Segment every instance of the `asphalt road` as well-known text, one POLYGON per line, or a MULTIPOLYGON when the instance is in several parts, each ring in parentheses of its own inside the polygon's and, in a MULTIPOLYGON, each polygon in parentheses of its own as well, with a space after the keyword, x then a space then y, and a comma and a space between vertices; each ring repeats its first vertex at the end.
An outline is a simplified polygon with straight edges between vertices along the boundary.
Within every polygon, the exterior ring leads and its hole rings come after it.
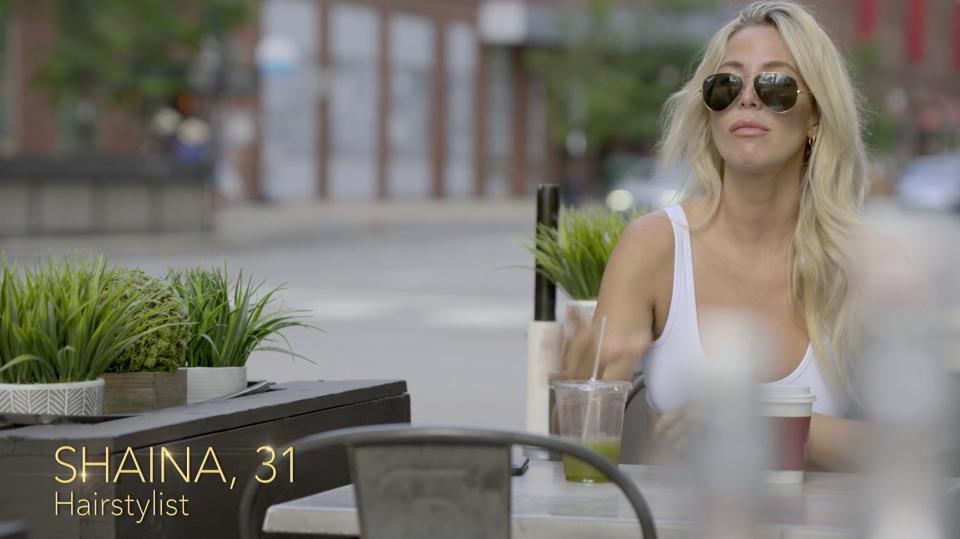
MULTIPOLYGON (((421 424, 449 424, 518 429, 524 427, 525 328, 532 315, 533 276, 531 259, 519 242, 533 231, 534 201, 467 201, 442 203, 414 202, 237 207, 219 212, 216 231, 190 234, 88 236, 0 239, 0 248, 11 261, 27 262, 52 253, 106 254, 111 260, 161 275, 170 267, 226 264, 233 274, 239 269, 270 286, 287 286, 282 296, 286 307, 307 309, 311 322, 324 331, 294 329, 286 334, 293 349, 311 359, 312 363, 275 353, 256 352, 249 363, 251 379, 406 379, 412 399, 413 422, 421 424)), ((956 216, 924 216, 910 221, 915 226, 906 243, 920 243, 939 258, 953 258, 925 288, 946 301, 944 345, 956 369, 960 369, 960 265, 956 243, 960 222, 956 216)), ((903 215, 890 205, 874 205, 871 212, 880 223, 893 224, 903 215)), ((904 267, 915 267, 918 260, 906 259, 904 267)))
POLYGON ((161 275, 170 267, 226 264, 233 274, 239 269, 270 286, 285 284, 284 306, 309 310, 312 323, 324 331, 294 329, 285 333, 293 349, 314 363, 275 353, 256 352, 249 363, 249 378, 282 381, 302 379, 400 379, 408 381, 414 422, 523 429, 525 368, 525 328, 532 315, 533 277, 530 258, 520 245, 520 239, 532 231, 535 212, 533 202, 494 201, 478 203, 413 203, 334 205, 305 204, 289 206, 233 208, 219 214, 217 231, 198 234, 137 235, 4 239, 0 244, 9 259, 24 262, 52 253, 106 254, 110 260, 161 275))

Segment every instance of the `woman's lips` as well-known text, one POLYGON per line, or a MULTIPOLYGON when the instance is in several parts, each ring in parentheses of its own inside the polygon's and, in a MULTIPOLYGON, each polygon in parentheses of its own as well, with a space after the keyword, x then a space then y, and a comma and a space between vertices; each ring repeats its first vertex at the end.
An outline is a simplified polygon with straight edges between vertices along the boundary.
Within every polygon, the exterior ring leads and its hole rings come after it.
POLYGON ((741 120, 733 124, 730 129, 730 132, 737 136, 752 137, 763 135, 770 130, 765 126, 757 122, 746 120, 741 120))
POLYGON ((733 131, 733 134, 738 136, 751 137, 760 136, 766 134, 767 130, 759 128, 751 127, 742 127, 733 131))

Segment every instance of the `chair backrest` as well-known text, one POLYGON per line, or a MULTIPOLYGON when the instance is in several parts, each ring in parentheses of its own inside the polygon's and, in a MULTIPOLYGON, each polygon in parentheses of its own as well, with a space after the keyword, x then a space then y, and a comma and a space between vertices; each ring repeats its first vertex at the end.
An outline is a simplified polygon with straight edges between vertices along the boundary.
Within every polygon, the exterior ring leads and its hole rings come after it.
POLYGON ((630 406, 634 399, 641 394, 646 389, 645 382, 645 378, 643 373, 637 373, 632 381, 632 386, 631 390, 628 394, 626 402, 626 406, 630 406))
MULTIPOLYGON (((657 539, 649 508, 637 487, 613 462, 581 445, 555 437, 518 432, 457 428, 419 428, 403 424, 351 428, 312 435, 293 442, 299 458, 310 452, 334 445, 346 446, 350 460, 362 536, 366 539, 487 538, 510 539, 510 452, 513 445, 536 447, 572 456, 599 470, 623 491, 638 517, 643 539, 657 539)), ((240 511, 241 533, 244 538, 256 538, 258 517, 252 514, 251 507, 261 484, 251 478, 245 489, 240 511)))
POLYGON ((645 452, 647 445, 646 435, 649 430, 647 425, 648 417, 644 375, 640 373, 633 379, 633 386, 627 398, 622 435, 620 462, 624 464, 640 464, 645 462, 647 456, 645 452))
POLYGON ((960 537, 960 485, 956 485, 947 491, 944 501, 944 514, 946 522, 944 524, 946 531, 946 537, 960 537))
POLYGON ((365 538, 461 538, 465 539, 508 538, 510 533, 510 452, 508 447, 427 443, 421 444, 399 443, 401 444, 355 446, 352 452, 351 465, 361 529, 365 538))

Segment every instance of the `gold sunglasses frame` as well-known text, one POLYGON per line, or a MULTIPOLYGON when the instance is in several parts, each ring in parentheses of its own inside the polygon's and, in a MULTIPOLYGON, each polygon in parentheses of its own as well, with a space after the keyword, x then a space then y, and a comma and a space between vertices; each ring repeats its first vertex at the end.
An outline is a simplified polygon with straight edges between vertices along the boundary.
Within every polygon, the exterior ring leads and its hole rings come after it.
MULTIPOLYGON (((727 107, 717 111, 709 107, 704 99, 700 99, 706 109, 711 112, 721 112, 726 110, 736 102, 740 97, 743 92, 743 87, 754 82, 757 76, 766 75, 772 75, 785 76, 795 80, 798 86, 796 93, 798 96, 805 93, 810 94, 810 90, 801 90, 799 82, 791 75, 785 73, 775 72, 760 72, 750 76, 743 76, 736 73, 724 72, 717 72, 707 76, 707 78, 721 74, 728 74, 735 75, 744 79, 744 85, 727 107)), ((765 108, 776 114, 784 114, 790 112, 796 106, 796 102, 790 107, 781 111, 774 110, 760 100, 758 95, 758 100, 762 103, 765 108)), ((698 93, 703 94, 703 83, 701 83, 698 93)), ((754 91, 756 94, 756 87, 754 91)))

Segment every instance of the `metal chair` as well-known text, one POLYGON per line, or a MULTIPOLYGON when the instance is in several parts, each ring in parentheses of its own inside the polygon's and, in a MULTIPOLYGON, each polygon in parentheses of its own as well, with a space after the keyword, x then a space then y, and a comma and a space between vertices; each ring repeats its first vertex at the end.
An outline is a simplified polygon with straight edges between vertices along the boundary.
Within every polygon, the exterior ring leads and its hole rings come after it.
POLYGON ((645 382, 643 373, 638 373, 632 381, 633 386, 628 394, 626 402, 626 406, 629 407, 634 398, 638 396, 645 388, 645 382))
POLYGON ((944 525, 947 537, 960 537, 960 511, 956 510, 960 507, 960 485, 956 485, 949 489, 945 495, 943 508, 945 508, 944 514, 945 520, 944 525))
POLYGON ((633 380, 633 386, 627 397, 624 419, 620 459, 621 464, 641 464, 646 462, 647 434, 648 430, 647 426, 648 418, 646 399, 644 392, 646 388, 643 373, 638 373, 633 380))
MULTIPOLYGON (((582 446, 559 438, 519 432, 439 427, 419 428, 404 424, 351 428, 312 435, 292 442, 300 459, 309 453, 333 446, 346 446, 350 464, 362 537, 366 539, 509 538, 511 534, 511 450, 514 445, 537 447, 572 456, 598 469, 622 490, 637 515, 644 539, 657 539, 650 510, 636 485, 612 461, 582 446)), ((244 491, 240 507, 240 529, 243 538, 257 538, 259 517, 251 511, 261 484, 251 477, 244 491)))

